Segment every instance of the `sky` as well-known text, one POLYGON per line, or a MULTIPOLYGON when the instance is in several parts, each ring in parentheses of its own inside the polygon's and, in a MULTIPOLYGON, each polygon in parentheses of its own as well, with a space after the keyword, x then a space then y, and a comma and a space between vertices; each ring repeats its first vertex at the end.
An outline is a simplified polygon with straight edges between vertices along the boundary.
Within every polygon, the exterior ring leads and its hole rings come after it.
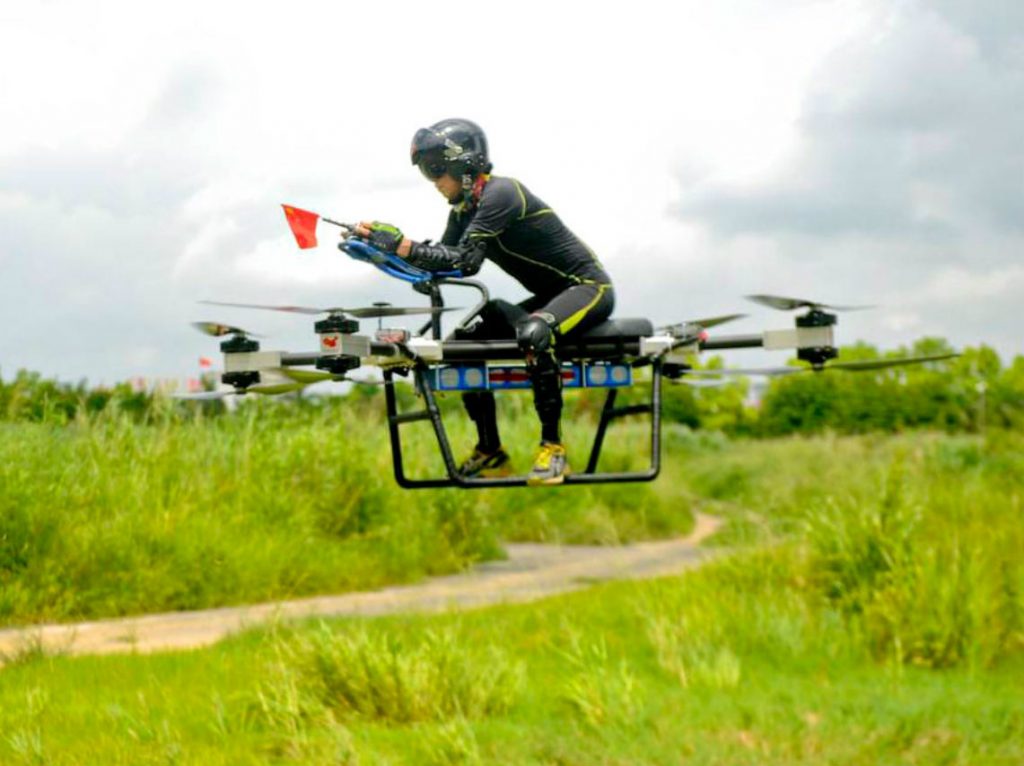
MULTIPOLYGON (((181 378, 196 374, 198 357, 216 355, 216 343, 190 328, 191 320, 220 320, 265 334, 264 349, 312 350, 316 343, 311 318, 198 305, 199 299, 318 306, 423 303, 422 295, 337 251, 337 231, 321 223, 318 249, 298 251, 279 207, 284 202, 341 220, 376 219, 395 223, 414 239, 435 238, 442 232, 448 205, 408 162, 408 146, 415 130, 448 116, 472 118, 487 130, 496 174, 516 177, 546 202, 597 252, 616 284, 618 317, 645 316, 660 324, 742 310, 751 315, 718 333, 791 327, 791 317, 743 301, 749 293, 772 293, 838 304, 873 304, 876 309, 841 316, 837 340, 893 348, 925 336, 943 336, 958 347, 988 343, 1006 359, 1024 352, 1020 307, 1024 300, 1024 4, 1006 0, 685 0, 620 4, 523 2, 433 7, 411 2, 309 2, 236 4, 30 1, 0 5, 0 378, 24 367, 61 380, 108 384, 135 377, 181 378)), ((490 264, 479 274, 497 296, 519 300, 522 289, 490 264)), ((747 353, 727 362, 778 364, 781 358, 747 353)), ((468 305, 470 296, 451 293, 449 304, 468 305)))

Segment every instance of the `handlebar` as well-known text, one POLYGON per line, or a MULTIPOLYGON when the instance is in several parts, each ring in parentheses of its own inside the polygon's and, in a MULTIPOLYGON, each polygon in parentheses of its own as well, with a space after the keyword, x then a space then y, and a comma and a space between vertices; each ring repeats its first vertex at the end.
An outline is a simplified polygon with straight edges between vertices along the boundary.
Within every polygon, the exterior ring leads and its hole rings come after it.
POLYGON ((415 267, 399 256, 385 252, 371 246, 365 240, 352 236, 338 244, 338 248, 354 259, 371 264, 388 275, 415 285, 447 278, 459 278, 463 275, 457 270, 451 271, 433 272, 415 267))
MULTIPOLYGON (((354 259, 371 264, 386 274, 411 284, 415 290, 430 296, 432 306, 441 308, 444 304, 440 289, 442 285, 451 285, 469 287, 480 293, 480 300, 459 324, 460 329, 464 327, 477 315, 491 297, 485 285, 475 280, 463 278, 460 270, 433 272, 415 267, 399 256, 387 253, 371 246, 364 240, 355 236, 349 236, 338 245, 339 249, 354 259)), ((420 335, 430 330, 433 337, 440 340, 441 334, 440 315, 435 315, 419 330, 420 335)))

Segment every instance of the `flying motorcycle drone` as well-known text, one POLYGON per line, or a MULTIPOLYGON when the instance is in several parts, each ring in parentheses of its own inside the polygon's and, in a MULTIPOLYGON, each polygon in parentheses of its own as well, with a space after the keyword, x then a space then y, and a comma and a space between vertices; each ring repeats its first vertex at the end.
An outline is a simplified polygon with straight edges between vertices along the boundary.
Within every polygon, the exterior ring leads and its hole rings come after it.
MULTIPOLYGON (((409 283, 416 292, 429 297, 430 307, 396 307, 381 303, 367 308, 280 306, 202 301, 211 305, 264 309, 327 317, 314 322, 320 350, 308 352, 263 351, 256 336, 237 327, 215 322, 196 322, 192 324, 207 335, 228 338, 219 345, 225 359, 221 381, 232 388, 227 394, 281 394, 324 380, 348 380, 347 374, 365 365, 381 368, 395 481, 403 488, 499 488, 527 486, 526 476, 471 478, 459 474, 436 394, 480 390, 503 391, 531 389, 523 353, 515 340, 467 340, 458 338, 491 298, 485 284, 455 272, 429 272, 413 266, 400 257, 377 250, 354 234, 354 226, 322 218, 346 230, 339 248, 352 258, 372 265, 388 275, 409 283), (447 475, 415 479, 406 474, 403 457, 402 426, 419 421, 430 421, 447 475), (475 289, 480 298, 449 336, 442 336, 441 314, 455 309, 445 306, 441 288, 475 289), (430 315, 419 331, 379 327, 373 335, 359 334, 359 319, 430 315), (400 412, 395 390, 396 378, 411 375, 424 409, 400 412)), ((735 314, 699 319, 656 329, 650 320, 641 318, 612 318, 578 336, 560 341, 557 348, 564 388, 602 389, 606 392, 585 470, 566 474, 565 485, 651 481, 660 474, 662 381, 725 375, 774 375, 831 370, 869 370, 939 361, 956 356, 949 354, 839 363, 833 333, 839 311, 860 309, 768 295, 750 295, 749 300, 783 311, 807 310, 795 317, 795 327, 752 334, 711 336, 708 330, 746 315, 735 314), (612 472, 598 470, 603 443, 611 423, 633 414, 650 416, 649 464, 645 470, 612 472), (760 369, 694 369, 700 351, 742 349, 792 350, 809 366, 760 369), (646 403, 616 406, 618 393, 636 383, 636 369, 650 367, 650 398, 646 403)), ((184 398, 211 398, 226 395, 221 392, 205 392, 184 398)), ((300 247, 309 246, 295 231, 300 247)), ((289 219, 294 210, 284 206, 289 219)))

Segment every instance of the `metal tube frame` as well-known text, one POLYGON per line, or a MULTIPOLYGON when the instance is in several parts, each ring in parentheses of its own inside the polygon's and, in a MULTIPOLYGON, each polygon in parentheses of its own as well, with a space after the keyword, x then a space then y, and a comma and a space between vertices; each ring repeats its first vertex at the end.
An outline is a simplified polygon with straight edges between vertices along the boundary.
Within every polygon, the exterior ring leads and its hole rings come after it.
MULTIPOLYGON (((399 486, 409 489, 427 489, 449 487, 457 487, 470 489, 519 487, 527 486, 526 477, 467 478, 459 475, 437 400, 427 380, 428 365, 419 364, 413 370, 417 387, 424 399, 425 409, 413 412, 399 413, 394 386, 394 370, 384 369, 385 394, 394 476, 399 486), (405 472, 401 439, 401 426, 407 423, 430 420, 442 456, 447 474, 444 478, 417 479, 408 477, 405 472)), ((565 476, 565 485, 653 481, 658 476, 661 464, 661 406, 662 364, 660 358, 652 361, 652 390, 650 403, 620 407, 614 406, 619 389, 609 389, 595 434, 586 470, 582 473, 571 473, 565 476), (596 472, 607 428, 614 420, 631 415, 649 413, 651 417, 650 448, 650 464, 648 470, 631 472, 596 472)))

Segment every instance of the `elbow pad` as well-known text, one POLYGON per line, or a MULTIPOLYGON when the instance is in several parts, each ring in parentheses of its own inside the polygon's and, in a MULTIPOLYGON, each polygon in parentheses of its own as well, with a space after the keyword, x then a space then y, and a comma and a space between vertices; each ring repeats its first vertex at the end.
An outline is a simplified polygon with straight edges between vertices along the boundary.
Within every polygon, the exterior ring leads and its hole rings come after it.
POLYGON ((431 271, 439 271, 460 270, 464 276, 473 275, 480 270, 486 250, 486 242, 479 239, 471 239, 456 246, 424 243, 414 243, 407 261, 414 266, 431 271))

